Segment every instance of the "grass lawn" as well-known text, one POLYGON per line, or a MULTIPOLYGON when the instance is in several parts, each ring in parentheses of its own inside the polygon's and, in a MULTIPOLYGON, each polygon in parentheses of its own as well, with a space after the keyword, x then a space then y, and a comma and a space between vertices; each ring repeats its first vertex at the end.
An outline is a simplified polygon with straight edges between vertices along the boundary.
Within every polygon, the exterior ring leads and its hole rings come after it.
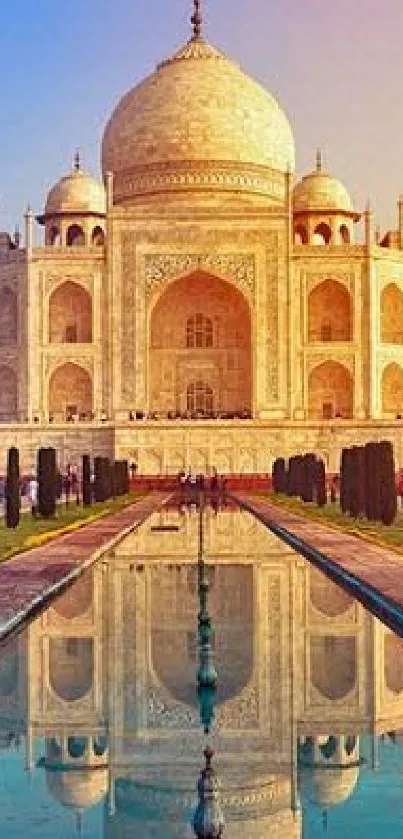
POLYGON ((105 502, 95 503, 88 507, 79 506, 72 502, 67 509, 63 502, 57 507, 56 516, 51 519, 33 518, 30 512, 23 512, 18 526, 14 529, 7 528, 4 523, 4 516, 0 528, 0 563, 16 554, 45 543, 65 532, 73 531, 86 524, 111 513, 116 512, 138 500, 144 494, 134 492, 105 502))
POLYGON ((371 522, 362 518, 357 519, 342 514, 339 503, 329 503, 321 509, 312 503, 307 503, 297 498, 280 495, 276 495, 272 492, 260 493, 254 495, 291 512, 319 522, 334 528, 370 541, 383 547, 389 547, 403 554, 403 511, 399 509, 397 516, 393 524, 388 526, 381 523, 371 522))

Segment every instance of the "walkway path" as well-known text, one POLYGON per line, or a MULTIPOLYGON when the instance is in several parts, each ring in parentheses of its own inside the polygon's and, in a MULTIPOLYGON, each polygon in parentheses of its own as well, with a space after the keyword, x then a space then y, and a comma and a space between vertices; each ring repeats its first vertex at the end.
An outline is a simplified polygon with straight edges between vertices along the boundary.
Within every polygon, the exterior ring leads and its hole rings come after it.
POLYGON ((28 618, 33 616, 77 577, 102 554, 113 546, 121 537, 137 528, 151 513, 162 505, 167 497, 167 493, 154 492, 118 512, 101 518, 71 533, 65 534, 41 546, 20 554, 0 564, 0 640, 6 638, 28 618))
POLYGON ((348 589, 366 606, 399 634, 403 636, 403 557, 389 549, 377 546, 352 535, 331 529, 317 522, 299 516, 262 499, 255 499, 252 494, 238 494, 231 496, 237 498, 241 505, 250 510, 280 538, 337 582, 341 582, 348 589))

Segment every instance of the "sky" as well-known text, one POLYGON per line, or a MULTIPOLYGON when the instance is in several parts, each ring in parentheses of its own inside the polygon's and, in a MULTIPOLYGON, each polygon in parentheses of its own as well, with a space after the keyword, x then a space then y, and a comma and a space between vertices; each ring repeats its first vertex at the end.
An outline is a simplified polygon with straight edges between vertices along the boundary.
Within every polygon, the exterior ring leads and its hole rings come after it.
MULTIPOLYGON (((369 200, 382 230, 396 225, 396 204, 403 187, 403 1, 395 0, 243 0, 202 0, 206 36, 274 94, 289 117, 295 135, 298 175, 304 174, 313 167, 316 148, 322 147, 326 168, 343 181, 360 211, 369 200)), ((70 168, 75 149, 81 148, 85 168, 98 175, 101 132, 120 97, 188 38, 192 0, 71 0, 67 3, 53 0, 0 0, 0 231, 23 225, 23 213, 29 203, 37 213, 42 210, 48 189, 70 168)))

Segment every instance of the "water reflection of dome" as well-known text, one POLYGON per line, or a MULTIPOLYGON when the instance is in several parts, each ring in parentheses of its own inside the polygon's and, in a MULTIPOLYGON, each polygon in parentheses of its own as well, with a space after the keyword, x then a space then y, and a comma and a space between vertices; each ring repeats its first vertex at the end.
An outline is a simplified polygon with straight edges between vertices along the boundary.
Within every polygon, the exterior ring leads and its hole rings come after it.
MULTIPOLYGON (((195 836, 189 824, 197 800, 196 787, 198 768, 170 766, 160 766, 147 774, 137 781, 122 778, 116 781, 116 814, 108 824, 106 839, 129 835, 151 836, 155 839, 166 839, 167 835, 182 839, 195 836)), ((273 775, 257 771, 253 767, 236 767, 224 765, 218 771, 221 783, 220 798, 227 828, 226 833, 233 839, 261 839, 272 834, 275 829, 276 839, 299 839, 301 832, 300 815, 292 811, 290 805, 290 779, 285 776, 273 775)))
POLYGON ((90 807, 99 802, 106 794, 108 790, 109 773, 108 766, 108 746, 106 738, 102 735, 96 737, 72 736, 56 737, 48 738, 45 742, 45 756, 41 759, 39 764, 46 769, 46 781, 49 792, 64 806, 81 811, 90 807))
POLYGON ((349 798, 354 791, 359 779, 360 754, 359 749, 359 738, 350 735, 332 736, 325 736, 309 737, 299 740, 298 759, 300 770, 300 784, 301 798, 309 801, 324 810, 341 803, 349 798))
POLYGON ((46 781, 47 787, 51 795, 59 801, 59 803, 68 808, 79 810, 87 809, 93 806, 104 798, 108 791, 108 768, 93 769, 87 768, 86 769, 68 770, 61 771, 53 770, 48 770, 46 774, 46 781))
POLYGON ((300 786, 302 798, 308 800, 319 808, 326 809, 341 803, 349 798, 353 793, 358 782, 359 776, 359 767, 355 766, 353 767, 335 768, 330 771, 325 768, 317 768, 311 771, 305 768, 301 771, 300 782, 300 786))

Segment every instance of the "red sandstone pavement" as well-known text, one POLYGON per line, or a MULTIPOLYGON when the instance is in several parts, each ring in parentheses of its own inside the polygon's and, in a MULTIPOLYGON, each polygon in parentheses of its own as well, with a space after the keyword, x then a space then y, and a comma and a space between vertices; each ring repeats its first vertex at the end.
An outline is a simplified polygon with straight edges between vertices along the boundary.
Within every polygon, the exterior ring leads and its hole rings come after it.
POLYGON ((246 502, 248 508, 254 511, 268 526, 272 523, 283 528, 306 544, 323 554, 338 566, 373 587, 392 602, 403 609, 403 557, 388 548, 379 547, 355 536, 328 528, 324 525, 302 517, 278 507, 265 500, 257 499, 251 494, 236 493, 236 497, 242 502, 246 502))
POLYGON ((167 497, 166 493, 154 492, 118 512, 101 518, 71 533, 65 534, 40 547, 32 549, 3 562, 0 566, 0 640, 6 637, 17 628, 30 616, 34 614, 69 583, 76 578, 103 553, 114 545, 122 536, 133 531, 155 510, 161 507, 167 497))

